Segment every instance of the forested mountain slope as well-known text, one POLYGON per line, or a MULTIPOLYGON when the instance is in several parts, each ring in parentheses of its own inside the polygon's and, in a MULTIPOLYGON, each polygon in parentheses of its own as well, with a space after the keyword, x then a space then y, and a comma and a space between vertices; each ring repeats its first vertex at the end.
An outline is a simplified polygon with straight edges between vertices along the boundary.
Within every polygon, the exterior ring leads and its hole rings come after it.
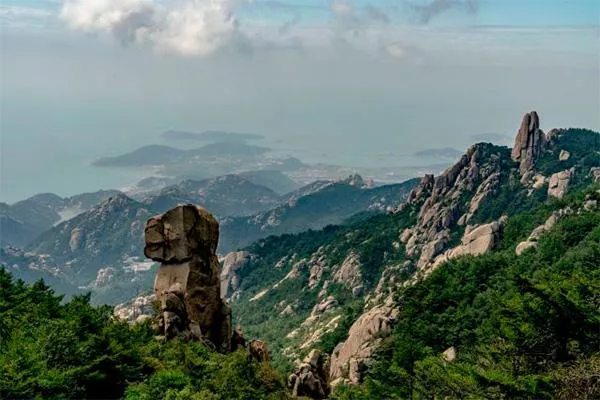
POLYGON ((277 367, 289 369, 292 362, 308 353, 313 348, 320 348, 331 354, 330 377, 335 386, 346 383, 357 384, 364 380, 372 358, 382 341, 397 325, 403 309, 398 297, 406 288, 419 285, 444 264, 466 257, 498 252, 521 253, 537 246, 541 236, 564 217, 579 218, 579 210, 596 207, 593 182, 598 181, 600 173, 600 134, 578 129, 551 130, 547 135, 540 131, 537 113, 526 114, 518 133, 514 149, 482 143, 472 146, 460 160, 438 177, 426 176, 410 194, 406 203, 390 213, 373 217, 345 226, 263 239, 248 247, 236 257, 226 258, 224 268, 225 295, 231 298, 236 322, 248 332, 267 339, 274 350, 277 367), (581 196, 585 188, 589 197, 586 201, 581 196), (580 193, 572 200, 569 193, 580 193))

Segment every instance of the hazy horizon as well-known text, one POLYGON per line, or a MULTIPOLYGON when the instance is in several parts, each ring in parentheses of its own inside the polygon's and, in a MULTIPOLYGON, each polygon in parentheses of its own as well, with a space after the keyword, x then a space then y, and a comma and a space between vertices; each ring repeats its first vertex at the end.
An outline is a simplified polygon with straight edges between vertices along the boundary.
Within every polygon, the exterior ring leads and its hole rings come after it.
POLYGON ((14 202, 39 192, 53 192, 62 195, 118 187, 135 179, 138 171, 112 171, 88 166, 98 157, 122 154, 144 145, 164 143, 159 134, 170 129, 198 132, 212 130, 264 134, 263 144, 306 161, 355 166, 373 166, 403 164, 402 156, 422 149, 449 147, 464 150, 477 135, 498 134, 513 138, 523 113, 537 109, 544 131, 557 127, 579 127, 600 130, 600 56, 598 16, 600 6, 597 1, 530 0, 326 1, 150 0, 5 0, 0 7, 0 152, 0 201, 14 202))

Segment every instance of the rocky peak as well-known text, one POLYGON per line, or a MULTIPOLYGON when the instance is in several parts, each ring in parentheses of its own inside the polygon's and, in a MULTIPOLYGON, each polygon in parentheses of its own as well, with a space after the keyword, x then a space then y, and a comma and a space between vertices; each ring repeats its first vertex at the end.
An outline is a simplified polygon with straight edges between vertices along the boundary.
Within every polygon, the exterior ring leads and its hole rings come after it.
POLYGON ((123 194, 118 194, 120 195, 113 196, 98 204, 93 210, 103 213, 109 213, 125 209, 135 203, 137 203, 132 199, 123 194))
POLYGON ((359 188, 367 188, 373 186, 373 182, 370 180, 364 180, 361 175, 357 174, 354 174, 349 176, 345 179, 340 182, 359 188))
POLYGON ((532 168, 540 155, 543 151, 546 144, 546 138, 543 131, 539 127, 539 117, 537 112, 533 111, 524 115, 520 128, 519 128, 511 154, 513 161, 519 162, 521 175, 523 175, 532 168))
POLYGON ((432 189, 433 190, 435 179, 433 174, 425 174, 421 179, 419 185, 412 190, 409 195, 406 202, 408 204, 413 204, 431 194, 432 189))

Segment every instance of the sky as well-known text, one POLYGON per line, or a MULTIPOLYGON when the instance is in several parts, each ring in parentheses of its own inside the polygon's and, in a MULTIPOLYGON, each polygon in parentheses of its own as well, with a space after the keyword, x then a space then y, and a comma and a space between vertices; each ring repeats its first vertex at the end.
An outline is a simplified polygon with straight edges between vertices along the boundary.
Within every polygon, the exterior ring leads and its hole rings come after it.
POLYGON ((402 165, 404 155, 427 148, 450 147, 464 149, 477 138, 494 137, 509 145, 524 112, 537 109, 543 129, 573 126, 600 130, 600 2, 594 0, 107 0, 0 0, 0 201, 13 202, 42 191, 66 195, 124 185, 145 171, 110 171, 89 167, 97 157, 119 154, 147 144, 160 143, 160 133, 169 129, 197 131, 212 130, 258 133, 265 136, 265 144, 310 162, 325 162, 354 166, 379 166, 402 165))

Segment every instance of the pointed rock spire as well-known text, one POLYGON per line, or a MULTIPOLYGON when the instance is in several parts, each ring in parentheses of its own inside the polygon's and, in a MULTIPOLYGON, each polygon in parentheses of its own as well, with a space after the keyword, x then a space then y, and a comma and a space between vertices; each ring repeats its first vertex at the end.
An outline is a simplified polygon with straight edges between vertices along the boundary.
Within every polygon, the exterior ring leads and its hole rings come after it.
POLYGON ((536 111, 533 111, 524 115, 521 125, 518 131, 513 149, 511 154, 513 161, 519 162, 521 176, 532 168, 545 147, 546 139, 543 131, 539 127, 539 117, 536 111))

